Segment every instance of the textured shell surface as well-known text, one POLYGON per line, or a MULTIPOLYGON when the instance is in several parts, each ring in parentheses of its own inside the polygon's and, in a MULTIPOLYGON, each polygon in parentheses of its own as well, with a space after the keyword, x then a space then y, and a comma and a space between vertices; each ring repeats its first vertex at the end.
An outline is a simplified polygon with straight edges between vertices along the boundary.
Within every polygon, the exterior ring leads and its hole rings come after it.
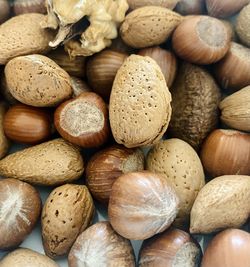
POLYGON ((122 144, 128 147, 133 147, 152 144, 158 142, 162 137, 168 126, 171 115, 171 95, 167 87, 165 79, 160 68, 154 60, 149 57, 144 57, 135 55, 131 55, 124 63, 118 71, 113 86, 111 93, 109 110, 111 129, 114 137, 117 143, 122 144))

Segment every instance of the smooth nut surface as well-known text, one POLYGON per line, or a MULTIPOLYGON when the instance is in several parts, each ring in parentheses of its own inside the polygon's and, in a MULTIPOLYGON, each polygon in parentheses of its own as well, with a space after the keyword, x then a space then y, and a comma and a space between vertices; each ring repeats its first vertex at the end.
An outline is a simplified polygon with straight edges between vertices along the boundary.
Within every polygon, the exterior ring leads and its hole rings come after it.
POLYGON ((143 240, 148 238, 167 229, 172 223, 177 216, 179 205, 179 200, 174 189, 172 187, 162 176, 148 171, 142 172, 135 172, 122 175, 114 182, 110 197, 108 209, 108 214, 110 222, 115 231, 124 237, 135 240, 143 240))
POLYGON ((72 89, 69 75, 53 61, 47 57, 36 54, 37 55, 20 56, 9 61, 5 68, 6 81, 9 88, 10 92, 16 99, 25 104, 37 107, 47 107, 54 106, 67 99, 70 98, 73 92, 72 89))
POLYGON ((68 259, 69 263, 69 267, 89 267, 87 266, 104 267, 116 266, 123 267, 135 267, 135 259, 133 249, 130 241, 124 238, 115 232, 109 223, 110 222, 99 222, 90 227, 81 234, 78 237, 71 249, 68 259))
POLYGON ((24 182, 13 179, 5 179, 0 181, 0 249, 7 249, 11 248, 16 247, 21 243, 34 228, 40 214, 41 208, 41 200, 39 194, 34 187, 24 182))
POLYGON ((87 228, 92 221, 94 214, 94 205, 90 194, 86 186, 67 184, 55 189, 51 192, 44 205, 42 213, 42 231, 43 243, 46 254, 51 257, 55 257, 65 255, 67 254, 79 234, 87 228))

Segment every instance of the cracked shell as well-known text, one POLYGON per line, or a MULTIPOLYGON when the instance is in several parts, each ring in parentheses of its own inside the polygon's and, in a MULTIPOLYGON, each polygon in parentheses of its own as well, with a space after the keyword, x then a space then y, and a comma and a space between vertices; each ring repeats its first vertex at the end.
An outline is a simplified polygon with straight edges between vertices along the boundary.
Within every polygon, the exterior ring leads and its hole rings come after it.
POLYGON ((171 99, 171 95, 169 91, 163 74, 160 68, 154 60, 149 57, 144 57, 136 55, 131 55, 124 63, 117 73, 111 93, 109 110, 110 116, 110 122, 113 135, 117 143, 122 144, 129 148, 153 144, 157 142, 161 139, 167 128, 170 120, 172 110, 170 105, 171 99))
POLYGON ((19 245, 28 235, 33 229, 39 217, 41 209, 41 200, 39 194, 35 188, 28 184, 24 182, 13 179, 4 179, 0 181, 0 249, 7 249, 15 247, 19 245))
POLYGON ((37 107, 47 107, 54 106, 71 97, 73 91, 71 86, 71 82, 69 74, 56 64, 54 61, 47 57, 40 55, 29 55, 27 56, 23 56, 17 57, 9 61, 5 68, 5 73, 7 85, 9 88, 10 92, 16 99, 25 104, 37 107))
POLYGON ((75 241, 78 235, 88 227, 92 221, 94 214, 94 210, 95 210, 92 198, 86 186, 69 184, 66 184, 53 190, 47 199, 43 208, 42 215, 42 231, 43 243, 46 255, 53 258, 67 254, 75 241))
POLYGON ((49 43, 53 38, 53 32, 41 28, 40 24, 45 16, 41 14, 33 13, 29 14, 25 14, 13 17, 4 23, 0 26, 0 64, 6 64, 9 60, 18 56, 36 53, 44 54, 50 50, 49 43))
POLYGON ((22 150, 9 155, 0 161, 0 174, 1 176, 14 178, 34 184, 45 185, 55 185, 73 181, 78 179, 82 174, 84 170, 84 165, 82 157, 78 148, 62 139, 59 138, 28 148, 22 150))

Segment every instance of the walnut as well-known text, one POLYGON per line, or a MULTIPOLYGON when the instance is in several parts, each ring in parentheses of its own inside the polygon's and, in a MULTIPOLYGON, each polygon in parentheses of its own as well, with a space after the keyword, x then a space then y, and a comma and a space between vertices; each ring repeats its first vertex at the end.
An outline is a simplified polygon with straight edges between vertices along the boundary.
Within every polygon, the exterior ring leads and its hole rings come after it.
POLYGON ((111 40, 116 38, 118 34, 117 29, 120 23, 124 20, 126 11, 128 10, 128 5, 126 0, 50 0, 46 0, 48 14, 45 21, 41 22, 44 28, 51 28, 58 31, 54 41, 53 41, 48 44, 52 47, 56 47, 61 44, 65 44, 65 48, 71 57, 80 56, 89 56, 102 50, 111 44, 111 40))

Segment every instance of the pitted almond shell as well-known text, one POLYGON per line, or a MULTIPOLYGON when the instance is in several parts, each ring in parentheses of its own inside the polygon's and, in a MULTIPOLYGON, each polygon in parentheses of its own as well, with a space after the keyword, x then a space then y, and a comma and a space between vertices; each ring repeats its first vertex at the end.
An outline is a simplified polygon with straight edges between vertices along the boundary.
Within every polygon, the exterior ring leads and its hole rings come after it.
POLYGON ((149 57, 144 57, 136 55, 131 55, 124 63, 120 69, 119 69, 114 82, 111 94, 109 110, 110 114, 110 122, 113 135, 117 143, 125 145, 127 147, 135 147, 154 144, 160 140, 167 129, 171 114, 171 108, 170 104, 171 100, 171 95, 167 87, 165 79, 160 68, 154 60, 149 57))

